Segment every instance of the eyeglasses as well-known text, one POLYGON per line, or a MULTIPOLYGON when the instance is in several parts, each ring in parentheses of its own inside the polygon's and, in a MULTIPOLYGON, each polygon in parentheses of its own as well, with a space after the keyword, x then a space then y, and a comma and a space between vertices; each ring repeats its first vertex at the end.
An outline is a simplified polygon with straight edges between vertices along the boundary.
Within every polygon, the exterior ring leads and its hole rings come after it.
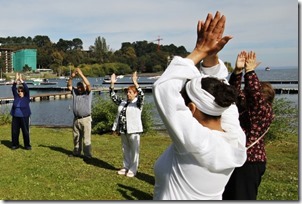
POLYGON ((23 90, 18 90, 18 93, 23 92, 23 90))

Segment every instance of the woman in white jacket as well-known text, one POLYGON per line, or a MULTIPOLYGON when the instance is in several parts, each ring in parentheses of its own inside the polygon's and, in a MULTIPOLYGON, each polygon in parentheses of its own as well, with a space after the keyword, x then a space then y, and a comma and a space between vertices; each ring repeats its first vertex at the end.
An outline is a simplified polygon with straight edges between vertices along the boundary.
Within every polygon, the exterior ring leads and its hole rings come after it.
MULTIPOLYGON (((211 55, 215 56, 231 38, 230 36, 221 37, 224 29, 225 21, 225 16, 221 17, 218 11, 213 19, 209 13, 205 23, 199 20, 197 29, 198 35, 196 46, 192 53, 187 56, 187 58, 175 57, 162 75, 153 85, 153 92, 157 108, 172 140, 172 144, 168 148, 160 157, 157 161, 154 168, 155 176, 154 200, 221 200, 224 188, 235 167, 242 166, 246 159, 245 136, 240 127, 236 105, 231 103, 236 97, 230 86, 220 80, 210 78, 199 72, 195 65, 211 55), (207 85, 211 85, 221 87, 214 91, 210 89, 207 85), (220 94, 225 100, 226 104, 219 100, 220 94)), ((219 69, 226 69, 220 62, 214 68, 216 75, 223 72, 219 69)), ((208 68, 210 73, 213 69, 208 68)))
POLYGON ((122 147, 123 155, 123 167, 118 172, 119 175, 125 175, 128 177, 134 177, 137 173, 139 162, 140 140, 140 135, 143 131, 143 127, 141 117, 144 101, 144 94, 137 81, 137 72, 134 72, 132 78, 134 85, 128 87, 127 92, 127 100, 117 97, 117 96, 114 90, 114 84, 116 81, 116 75, 112 73, 111 78, 110 94, 112 101, 118 105, 118 111, 112 130, 117 131, 121 136, 122 147))

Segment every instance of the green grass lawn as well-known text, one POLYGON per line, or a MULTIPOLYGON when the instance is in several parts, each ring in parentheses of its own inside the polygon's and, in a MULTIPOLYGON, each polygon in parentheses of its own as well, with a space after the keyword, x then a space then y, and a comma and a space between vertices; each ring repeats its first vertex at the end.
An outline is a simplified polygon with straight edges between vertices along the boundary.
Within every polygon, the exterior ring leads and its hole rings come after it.
MULTIPOLYGON (((122 166, 122 154, 120 137, 107 134, 102 136, 98 135, 92 135, 92 148, 93 158, 91 162, 87 163, 80 158, 72 158, 68 157, 73 147, 72 142, 72 131, 68 128, 53 128, 31 127, 31 136, 32 150, 28 151, 21 148, 16 150, 10 150, 11 133, 10 134, 10 125, 0 126, 0 137, 1 141, 0 152, 0 164, 1 168, 0 183, 0 199, 5 200, 152 200, 154 181, 153 166, 157 158, 166 148, 170 144, 170 140, 163 131, 141 136, 141 148, 139 170, 138 174, 133 178, 117 175, 116 171, 122 166)), ((264 200, 298 200, 298 137, 294 136, 285 142, 278 141, 267 145, 268 156, 269 160, 264 178, 259 190, 259 199, 264 200)), ((20 134, 20 144, 23 144, 22 134, 20 134)))

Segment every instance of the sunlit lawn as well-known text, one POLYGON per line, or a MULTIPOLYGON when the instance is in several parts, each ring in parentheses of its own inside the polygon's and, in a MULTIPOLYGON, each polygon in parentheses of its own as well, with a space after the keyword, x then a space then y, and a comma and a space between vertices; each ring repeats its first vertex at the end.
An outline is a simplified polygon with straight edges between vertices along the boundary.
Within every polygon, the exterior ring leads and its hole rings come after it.
MULTIPOLYGON (((122 166, 122 154, 120 138, 109 134, 103 135, 93 135, 92 140, 93 158, 91 162, 87 163, 80 158, 72 158, 68 157, 72 149, 72 133, 70 128, 53 128, 31 127, 31 140, 33 149, 30 152, 23 149, 13 150, 10 149, 10 125, 0 126, 0 137, 1 141, 0 152, 0 164, 1 168, 0 183, 0 199, 3 200, 152 200, 154 181, 153 165, 155 161, 170 143, 169 137, 167 137, 165 132, 161 132, 144 135, 141 138, 141 147, 139 171, 136 177, 130 178, 123 176, 117 175, 116 171, 122 166)), ((259 199, 264 200, 298 200, 298 138, 294 136, 285 142, 275 142, 267 145, 268 156, 269 160, 264 178, 259 191, 259 199)), ((22 145, 23 143, 22 133, 19 138, 22 145)))

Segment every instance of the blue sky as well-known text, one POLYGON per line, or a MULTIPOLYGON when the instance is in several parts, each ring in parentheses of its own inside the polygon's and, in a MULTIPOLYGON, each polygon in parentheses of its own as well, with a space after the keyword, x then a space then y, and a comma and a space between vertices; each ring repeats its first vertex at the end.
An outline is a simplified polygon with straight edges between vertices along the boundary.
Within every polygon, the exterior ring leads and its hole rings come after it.
POLYGON ((234 37, 220 53, 220 58, 224 61, 231 62, 233 66, 237 55, 242 50, 252 50, 256 52, 258 59, 262 62, 259 67, 298 66, 298 1, 290 0, 185 0, 116 0, 112 1, 96 0, 21 0, 0 0, 0 26, 0 37, 17 36, 33 37, 37 35, 47 35, 55 44, 61 38, 65 40, 71 40, 78 37, 83 41, 85 49, 94 44, 95 39, 99 36, 104 38, 111 49, 116 50, 120 49, 122 42, 132 42, 145 40, 156 43, 158 36, 163 39, 159 42, 164 45, 173 44, 177 46, 183 45, 189 52, 195 47, 197 21, 206 18, 208 12, 214 13, 218 10, 227 17, 225 33, 234 37))

